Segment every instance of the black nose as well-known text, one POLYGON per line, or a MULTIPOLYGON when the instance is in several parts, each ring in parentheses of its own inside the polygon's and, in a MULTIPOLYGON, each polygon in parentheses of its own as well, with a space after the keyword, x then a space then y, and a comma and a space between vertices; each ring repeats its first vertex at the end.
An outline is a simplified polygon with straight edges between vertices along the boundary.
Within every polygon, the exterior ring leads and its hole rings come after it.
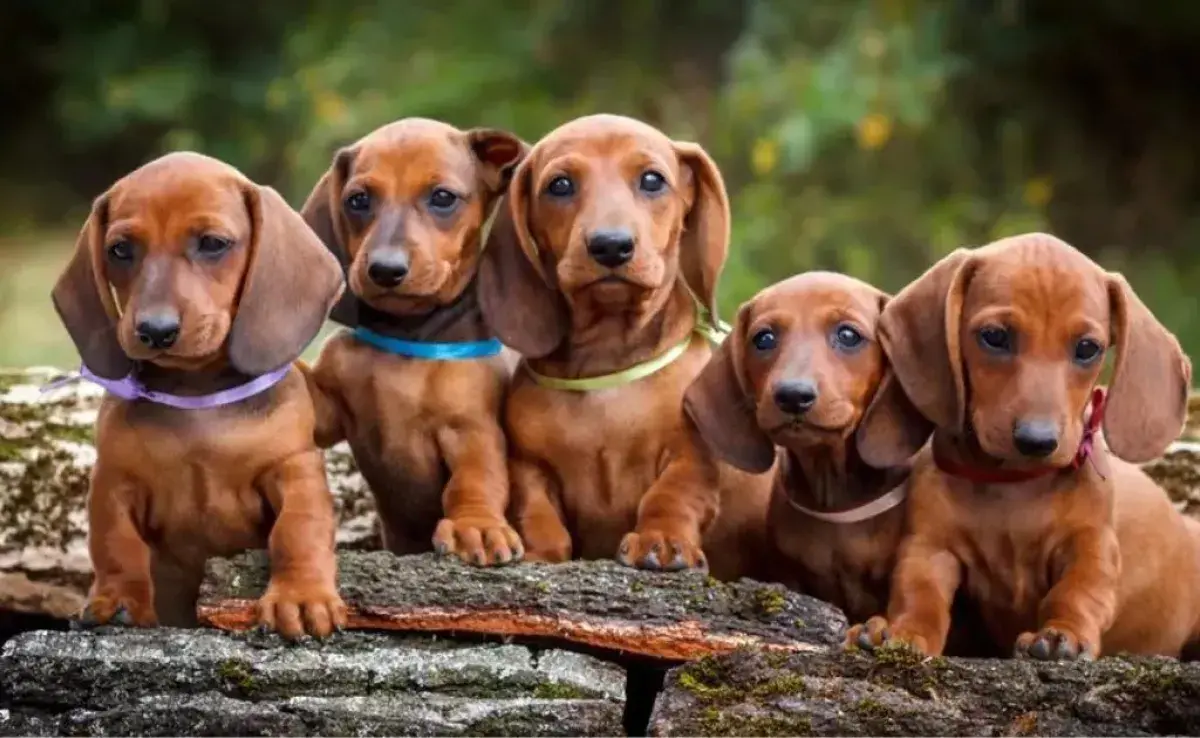
POLYGON ((178 315, 164 312, 139 317, 135 330, 138 340, 144 345, 153 349, 166 349, 174 345, 179 336, 180 324, 178 315))
POLYGON ((409 265, 407 256, 403 254, 381 254, 371 258, 368 268, 368 275, 372 282, 383 288, 393 288, 400 284, 409 272, 409 265))
POLYGON ((1014 446, 1022 455, 1033 457, 1044 457, 1050 455, 1058 448, 1058 429, 1053 422, 1039 420, 1017 422, 1013 431, 1014 446))
POLYGON ((595 231, 588 236, 587 246, 590 256, 601 265, 610 269, 618 267, 630 261, 634 252, 634 240, 632 234, 622 229, 595 231))
POLYGON ((780 382, 774 388, 774 400, 778 408, 786 413, 794 415, 801 415, 810 410, 817 401, 818 393, 816 386, 809 380, 793 380, 780 382))

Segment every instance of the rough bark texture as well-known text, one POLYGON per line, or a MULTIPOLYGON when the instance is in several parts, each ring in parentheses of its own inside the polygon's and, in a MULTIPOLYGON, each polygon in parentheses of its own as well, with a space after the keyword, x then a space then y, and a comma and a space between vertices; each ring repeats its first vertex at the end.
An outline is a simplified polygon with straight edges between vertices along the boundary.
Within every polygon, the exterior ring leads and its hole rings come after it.
POLYGON ((620 668, 581 654, 555 650, 537 651, 514 645, 467 645, 366 634, 340 634, 322 643, 285 644, 275 636, 161 629, 148 631, 108 629, 92 632, 40 632, 21 634, 5 645, 0 661, 0 735, 621 735, 626 674, 620 668))
MULTIPOLYGON (((498 568, 470 567, 453 558, 432 555, 396 557, 386 552, 345 552, 339 555, 339 588, 350 610, 350 627, 361 629, 469 633, 542 639, 580 646, 615 655, 630 654, 664 660, 685 660, 750 646, 789 651, 816 649, 839 643, 846 622, 842 613, 830 605, 782 588, 745 580, 727 585, 700 573, 659 574, 624 567, 614 562, 572 562, 558 565, 524 564, 498 568)), ((264 591, 268 577, 267 558, 261 551, 210 563, 197 609, 202 623, 225 629, 244 630, 255 625, 255 599, 264 591)))
POLYGON ((670 672, 650 720, 651 736, 753 736, 800 735, 826 736, 1051 735, 1091 736, 1110 735, 1200 735, 1200 666, 1165 659, 1127 660, 1109 657, 1094 663, 1037 663, 1026 661, 927 659, 897 648, 874 657, 858 653, 773 654, 748 651, 694 662, 670 672))

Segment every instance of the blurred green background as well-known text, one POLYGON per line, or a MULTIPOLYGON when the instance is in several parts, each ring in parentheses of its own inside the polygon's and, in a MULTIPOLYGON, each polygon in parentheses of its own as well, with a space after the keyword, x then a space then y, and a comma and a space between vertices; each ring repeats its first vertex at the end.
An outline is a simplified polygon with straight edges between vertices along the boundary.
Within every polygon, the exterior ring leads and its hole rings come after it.
POLYGON ((735 208, 734 244, 721 291, 725 314, 766 283, 809 268, 842 269, 893 291, 951 249, 1030 229, 1050 229, 1128 278, 1192 353, 1200 349, 1195 283, 1200 276, 1200 135, 1200 3, 1147 0, 444 0, 433 3, 343 0, 3 0, 0 17, 0 365, 75 364, 75 354, 51 310, 47 294, 92 199, 123 173, 167 149, 195 149, 226 160, 300 204, 337 147, 394 118, 416 115, 511 129, 531 141, 570 117, 603 110, 642 117, 677 137, 701 141, 722 166, 735 208))

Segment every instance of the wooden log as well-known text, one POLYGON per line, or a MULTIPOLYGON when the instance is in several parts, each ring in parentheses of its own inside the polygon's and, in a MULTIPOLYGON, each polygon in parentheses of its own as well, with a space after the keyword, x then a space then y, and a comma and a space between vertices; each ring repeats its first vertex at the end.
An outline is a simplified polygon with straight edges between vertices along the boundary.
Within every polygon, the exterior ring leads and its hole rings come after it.
MULTIPOLYGON (((432 554, 398 557, 386 552, 344 552, 339 555, 339 587, 348 606, 351 629, 478 634, 532 639, 582 647, 604 654, 641 656, 666 661, 681 661, 753 646, 786 652, 820 649, 839 643, 846 622, 841 612, 826 603, 771 585, 745 580, 728 585, 700 573, 654 573, 628 568, 611 561, 576 562, 554 565, 524 563, 500 568, 479 568, 432 554)), ((210 562, 197 609, 202 624, 240 632, 255 627, 255 599, 264 591, 268 577, 266 554, 258 552, 210 562)))
POLYGON ((1090 663, 1040 663, 1024 660, 988 660, 924 659, 904 649, 887 649, 877 656, 837 651, 788 654, 745 651, 723 657, 703 659, 670 671, 650 719, 650 736, 744 736, 759 735, 860 736, 1021 735, 1060 736, 1128 735, 1200 735, 1200 665, 1165 659, 1106 658, 1090 663))

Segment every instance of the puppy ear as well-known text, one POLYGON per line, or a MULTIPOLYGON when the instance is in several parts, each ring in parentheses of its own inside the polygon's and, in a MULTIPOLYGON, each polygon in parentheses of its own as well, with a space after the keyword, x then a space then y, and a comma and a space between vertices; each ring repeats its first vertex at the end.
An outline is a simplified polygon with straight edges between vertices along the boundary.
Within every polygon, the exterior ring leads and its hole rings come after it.
POLYGON ((1153 315, 1121 274, 1109 273, 1108 288, 1117 354, 1105 409, 1104 430, 1109 447, 1116 456, 1132 463, 1143 463, 1160 456, 1179 435, 1186 420, 1188 396, 1191 384, 1191 362, 1183 352, 1178 341, 1153 315))
POLYGON ((685 392, 683 403, 684 411, 694 424, 712 452, 728 463, 744 471, 759 474, 767 471, 775 461, 775 448, 773 442, 759 427, 756 416, 756 399, 745 390, 741 356, 745 346, 745 325, 750 303, 746 303, 739 311, 735 329, 716 350, 709 361, 685 392))
POLYGON ((467 132, 468 143, 472 151, 481 164, 485 183, 491 192, 501 192, 507 187, 517 166, 525 157, 529 150, 528 145, 516 136, 508 132, 496 129, 484 128, 475 128, 467 132))
POLYGON ((958 249, 942 259, 891 299, 881 315, 877 331, 899 385, 914 407, 937 427, 955 429, 964 428, 966 395, 959 333, 963 298, 976 264, 968 249, 958 249))
POLYGON ((685 196, 689 198, 689 208, 685 216, 680 246, 680 266, 683 277, 699 299, 714 323, 718 320, 717 307, 718 282, 728 254, 731 218, 729 201, 720 171, 708 154, 697 143, 675 142, 674 146, 685 176, 691 179, 685 183, 685 196))
POLYGON ((229 358, 235 368, 248 375, 259 375, 279 368, 296 359, 318 333, 333 303, 344 291, 343 273, 336 259, 302 218, 274 189, 247 182, 244 187, 244 199, 252 223, 252 238, 246 276, 229 340, 229 358))
MULTIPOLYGON (((303 219, 340 263, 343 275, 347 274, 351 259, 348 247, 348 234, 342 212, 342 194, 356 155, 356 150, 352 148, 343 148, 336 153, 329 169, 322 176, 306 200, 300 212, 303 219)), ((349 289, 345 289, 330 312, 329 319, 351 328, 358 324, 358 299, 349 289)))
POLYGON ((500 203, 492 224, 480 264, 476 288, 484 321, 502 342, 527 357, 535 358, 548 355, 562 343, 568 333, 570 316, 563 296, 550 285, 543 273, 540 257, 529 233, 527 204, 530 174, 527 159, 516 170, 505 202, 500 203))
POLYGON ((80 232, 70 261, 52 289, 52 302, 86 366, 97 375, 109 379, 121 379, 132 370, 133 364, 121 347, 117 337, 118 313, 104 271, 103 262, 105 249, 104 238, 107 225, 108 193, 95 200, 90 214, 80 232))
POLYGON ((913 404, 904 391, 894 372, 889 368, 885 373, 856 431, 856 445, 859 456, 864 462, 873 467, 883 469, 902 465, 920 450, 933 432, 934 426, 913 404))
MULTIPOLYGON (((870 466, 883 469, 902 465, 920 450, 934 430, 934 426, 912 403, 889 364, 885 369, 879 384, 861 419, 855 435, 856 447, 860 458, 870 466)), ((880 316, 891 300, 891 296, 885 293, 878 293, 880 316)))

